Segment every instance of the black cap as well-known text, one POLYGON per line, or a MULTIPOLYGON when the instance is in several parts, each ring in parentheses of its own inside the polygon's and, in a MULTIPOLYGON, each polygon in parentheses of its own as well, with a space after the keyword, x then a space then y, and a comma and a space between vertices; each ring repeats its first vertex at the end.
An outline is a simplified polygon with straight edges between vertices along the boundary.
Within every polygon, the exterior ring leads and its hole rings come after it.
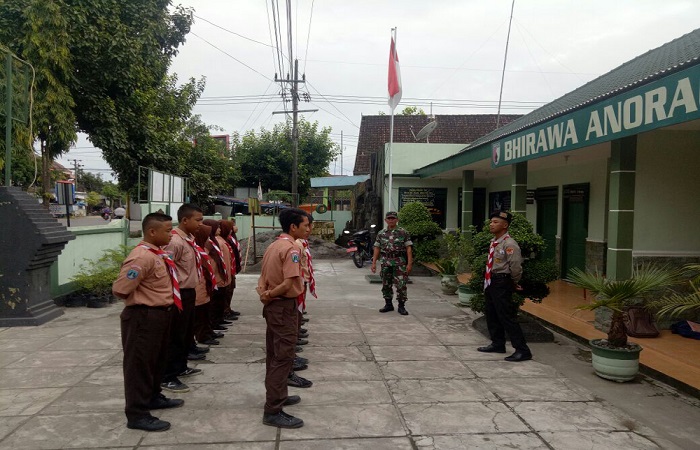
POLYGON ((395 211, 389 211, 385 214, 385 218, 398 218, 398 213, 395 211))
POLYGON ((490 219, 495 217, 501 219, 505 220, 510 224, 512 220, 512 214, 508 212, 504 211, 500 211, 496 210, 491 213, 489 217, 490 219))

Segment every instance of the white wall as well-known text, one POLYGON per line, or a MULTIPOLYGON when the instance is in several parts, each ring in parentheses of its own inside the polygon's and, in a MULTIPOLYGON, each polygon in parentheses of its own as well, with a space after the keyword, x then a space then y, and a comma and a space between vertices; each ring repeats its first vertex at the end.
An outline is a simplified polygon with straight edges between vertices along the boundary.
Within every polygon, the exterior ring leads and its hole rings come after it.
POLYGON ((698 230, 700 222, 700 131, 657 131, 639 136, 638 141, 635 201, 634 256, 700 256, 700 234, 698 230))
MULTIPOLYGON (((462 149, 466 147, 466 144, 440 144, 418 143, 392 143, 392 174, 411 174, 416 169, 448 157, 458 152, 462 149)), ((388 154, 388 144, 385 144, 385 174, 388 174, 389 165, 388 154)))

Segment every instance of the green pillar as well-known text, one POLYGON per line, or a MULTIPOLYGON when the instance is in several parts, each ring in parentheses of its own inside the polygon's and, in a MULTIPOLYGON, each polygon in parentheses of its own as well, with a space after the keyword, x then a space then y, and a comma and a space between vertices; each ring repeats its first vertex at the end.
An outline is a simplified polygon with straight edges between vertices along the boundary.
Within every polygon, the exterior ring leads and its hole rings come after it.
POLYGON ((511 212, 516 212, 525 215, 526 213, 527 197, 527 162, 520 162, 511 166, 511 212))
POLYGON ((474 170, 464 170, 462 173, 462 222, 462 232, 465 233, 468 228, 473 222, 473 199, 474 177, 474 170))
POLYGON ((608 241, 606 271, 606 276, 612 280, 622 280, 627 279, 631 276, 633 264, 632 259, 634 216, 635 179, 637 139, 636 135, 611 141, 611 157, 609 181, 608 241))

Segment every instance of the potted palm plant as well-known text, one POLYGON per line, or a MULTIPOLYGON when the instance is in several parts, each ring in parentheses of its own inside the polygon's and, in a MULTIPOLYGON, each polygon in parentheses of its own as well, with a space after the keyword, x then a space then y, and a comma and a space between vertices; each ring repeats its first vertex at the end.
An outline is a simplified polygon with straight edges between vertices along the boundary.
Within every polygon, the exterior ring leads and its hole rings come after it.
POLYGON ((441 289, 444 294, 453 295, 456 293, 460 283, 457 279, 457 270, 459 262, 459 258, 447 258, 438 260, 435 264, 441 277, 441 289))
POLYGON ((604 307, 612 309, 612 318, 606 339, 594 339, 589 341, 592 349, 592 363, 597 375, 603 378, 620 382, 629 381, 635 378, 639 367, 639 354, 643 348, 637 344, 628 342, 623 314, 626 307, 645 303, 649 296, 676 283, 678 279, 678 272, 664 267, 656 267, 649 265, 643 265, 634 269, 631 278, 624 280, 610 280, 597 271, 592 273, 576 269, 570 271, 567 281, 590 292, 594 298, 592 302, 578 307, 583 310, 594 310, 604 307))

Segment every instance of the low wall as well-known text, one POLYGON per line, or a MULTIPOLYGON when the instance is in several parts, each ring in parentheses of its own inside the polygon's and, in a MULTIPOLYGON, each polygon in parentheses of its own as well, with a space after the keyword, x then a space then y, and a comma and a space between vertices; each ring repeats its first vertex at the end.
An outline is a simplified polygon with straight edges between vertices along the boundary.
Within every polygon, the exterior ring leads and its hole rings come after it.
MULTIPOLYGON (((341 234, 346 224, 352 217, 352 211, 328 211, 322 214, 313 213, 314 221, 333 221, 334 225, 335 239, 341 234)), ((260 215, 256 215, 255 220, 256 232, 260 233, 272 230, 273 225, 277 231, 281 229, 278 218, 274 216, 260 215), (271 227, 269 228, 257 228, 259 227, 271 227)), ((237 237, 241 240, 247 239, 251 234, 251 220, 252 216, 246 215, 237 215, 235 217, 238 228, 237 237)))
POLYGON ((71 279, 79 272, 81 266, 102 256, 104 251, 117 248, 121 245, 126 245, 128 237, 128 223, 124 220, 112 220, 109 224, 94 226, 87 226, 71 227, 67 230, 75 235, 76 239, 68 242, 66 246, 51 267, 51 295, 55 298, 74 291, 78 288, 71 279))

